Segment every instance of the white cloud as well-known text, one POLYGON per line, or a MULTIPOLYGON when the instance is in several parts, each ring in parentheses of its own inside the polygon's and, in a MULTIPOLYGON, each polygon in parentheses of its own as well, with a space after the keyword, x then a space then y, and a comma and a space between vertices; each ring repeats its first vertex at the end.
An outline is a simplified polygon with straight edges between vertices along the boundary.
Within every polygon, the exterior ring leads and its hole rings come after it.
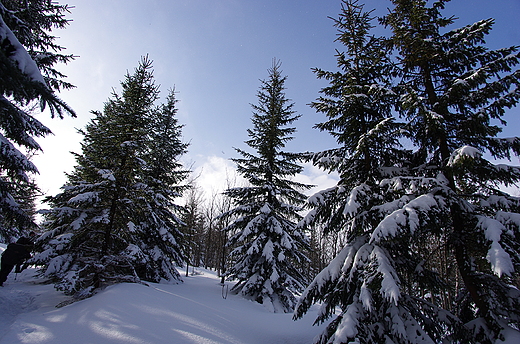
POLYGON ((196 184, 203 190, 205 197, 212 197, 212 196, 222 192, 229 187, 239 186, 247 183, 248 182, 237 173, 235 165, 231 160, 216 156, 207 156, 203 158, 202 163, 194 169, 193 174, 196 184))
POLYGON ((337 173, 328 173, 309 163, 303 164, 304 169, 302 173, 295 176, 294 180, 304 184, 315 185, 305 193, 310 196, 319 191, 336 185, 339 179, 337 173))
MULTIPOLYGON (((246 185, 247 181, 237 173, 235 164, 231 160, 216 156, 206 156, 198 167, 195 168, 193 174, 196 180, 196 184, 203 190, 205 197, 211 197, 221 192, 230 187, 246 185)), ((304 184, 315 185, 311 189, 305 192, 309 196, 316 192, 336 185, 338 178, 337 173, 330 174, 314 166, 310 162, 303 165, 304 169, 302 173, 294 177, 294 180, 304 184)))

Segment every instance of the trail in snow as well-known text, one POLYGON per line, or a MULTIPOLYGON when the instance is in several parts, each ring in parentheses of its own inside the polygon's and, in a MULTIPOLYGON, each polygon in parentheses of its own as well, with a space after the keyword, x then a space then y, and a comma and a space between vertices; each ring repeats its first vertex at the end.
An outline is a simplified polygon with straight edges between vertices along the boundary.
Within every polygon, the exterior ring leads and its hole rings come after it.
POLYGON ((62 293, 55 291, 52 285, 44 284, 34 276, 34 270, 28 269, 19 275, 16 282, 11 274, 4 288, 0 288, 0 344, 61 344, 90 343, 94 344, 119 343, 151 344, 172 343, 181 344, 185 343, 212 344, 222 343, 237 344, 247 343, 256 344, 299 344, 312 343, 314 337, 322 331, 323 327, 312 326, 316 312, 297 322, 292 320, 292 314, 271 313, 261 305, 231 294, 224 300, 218 277, 212 271, 199 270, 204 274, 184 277, 185 282, 177 285, 157 284, 142 285, 138 284, 119 284, 107 288, 93 297, 58 309, 54 306, 67 299, 62 293))
POLYGON ((0 290, 0 338, 9 330, 9 326, 13 323, 19 314, 31 311, 37 308, 34 304, 34 297, 29 293, 17 290, 10 287, 5 287, 0 290))
MULTIPOLYGON (((12 272, 4 287, 0 289, 0 344, 172 344, 311 344, 314 338, 323 331, 325 324, 318 327, 311 325, 317 315, 317 308, 313 307, 302 320, 292 321, 292 314, 271 313, 261 305, 230 294, 224 300, 218 276, 212 271, 198 269, 202 274, 184 277, 185 282, 177 285, 157 284, 142 285, 138 284, 120 284, 109 287, 92 297, 60 308, 55 306, 68 299, 64 294, 55 290, 51 284, 42 284, 42 280, 35 276, 35 269, 27 269, 16 277, 12 272)), ((498 341, 497 344, 520 344, 520 332, 510 329, 505 332, 506 342, 498 341)))

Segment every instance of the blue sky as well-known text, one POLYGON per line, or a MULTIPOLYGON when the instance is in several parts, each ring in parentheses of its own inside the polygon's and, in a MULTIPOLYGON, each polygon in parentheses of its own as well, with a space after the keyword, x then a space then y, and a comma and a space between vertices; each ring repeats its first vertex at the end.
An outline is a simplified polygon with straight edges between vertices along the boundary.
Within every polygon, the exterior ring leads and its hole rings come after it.
MULTIPOLYGON (((175 87, 178 92, 179 121, 186 126, 183 130, 184 140, 191 143, 185 161, 199 171, 199 181, 206 189, 215 185, 224 185, 225 172, 234 166, 228 159, 237 156, 232 147, 247 148, 243 142, 247 139, 247 129, 251 127, 251 103, 256 103, 256 93, 260 84, 259 79, 265 79, 273 58, 281 60, 284 74, 288 76, 286 94, 295 104, 294 109, 303 116, 295 124, 298 130, 293 141, 286 148, 291 151, 314 151, 334 147, 335 143, 329 135, 311 128, 325 119, 307 105, 315 100, 321 87, 327 85, 323 80, 317 80, 310 68, 317 67, 328 70, 336 70, 335 48, 342 48, 335 42, 336 31, 329 16, 336 17, 340 11, 340 0, 184 0, 71 0, 66 3, 74 7, 68 17, 73 20, 67 29, 55 32, 59 43, 67 48, 66 52, 79 56, 76 60, 59 68, 77 88, 60 94, 61 98, 71 105, 79 115, 77 119, 50 120, 45 113, 39 117, 56 135, 40 140, 45 153, 34 159, 41 173, 37 179, 44 192, 54 195, 66 180, 63 172, 70 172, 75 163, 70 151, 80 152, 81 137, 73 128, 83 128, 91 117, 90 110, 102 110, 104 102, 110 97, 112 90, 120 91, 120 83, 127 71, 133 71, 141 57, 147 54, 154 62, 155 76, 164 96, 169 88, 175 87)), ((454 26, 459 27, 487 18, 496 18, 496 23, 487 40, 491 49, 520 44, 520 0, 455 0, 448 4, 445 14, 459 17, 454 26)), ((328 186, 335 180, 312 168, 307 168, 301 181, 328 186)), ((515 109, 506 116, 510 126, 503 133, 507 136, 518 135, 520 109, 515 109)), ((366 0, 366 9, 375 9, 375 15, 383 15, 392 4, 387 0, 366 0)))

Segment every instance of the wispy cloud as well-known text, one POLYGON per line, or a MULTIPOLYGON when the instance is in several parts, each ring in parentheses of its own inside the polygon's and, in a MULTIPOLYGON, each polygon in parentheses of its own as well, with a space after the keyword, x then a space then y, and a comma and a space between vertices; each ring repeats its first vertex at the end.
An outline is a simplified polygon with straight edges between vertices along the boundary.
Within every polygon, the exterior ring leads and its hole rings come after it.
MULTIPOLYGON (((197 186, 201 188, 207 198, 222 192, 229 187, 247 185, 247 181, 237 172, 235 164, 231 160, 216 156, 205 156, 201 164, 195 168, 193 173, 197 186)), ((337 174, 330 174, 314 166, 310 163, 306 163, 302 173, 294 177, 294 180, 304 184, 313 185, 311 189, 305 192, 309 196, 320 190, 331 187, 337 183, 338 179, 337 174)))

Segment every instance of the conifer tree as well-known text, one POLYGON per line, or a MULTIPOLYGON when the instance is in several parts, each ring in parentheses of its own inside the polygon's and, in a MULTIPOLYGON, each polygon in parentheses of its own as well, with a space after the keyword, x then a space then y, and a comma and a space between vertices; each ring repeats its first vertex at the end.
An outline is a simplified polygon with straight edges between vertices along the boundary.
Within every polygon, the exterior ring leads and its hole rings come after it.
POLYGON ((197 267, 202 263, 202 253, 204 249, 203 235, 205 228, 205 221, 202 208, 203 195, 201 189, 197 186, 195 181, 193 179, 190 183, 190 188, 185 195, 185 202, 184 207, 185 211, 182 218, 184 225, 182 228, 184 239, 184 251, 185 249, 186 267, 185 273, 188 277, 190 266, 197 267))
POLYGON ((263 82, 257 95, 259 104, 253 106, 253 129, 248 130, 249 139, 245 144, 256 150, 256 154, 236 149, 244 158, 232 159, 237 165, 237 170, 249 181, 250 186, 226 189, 225 194, 233 200, 234 208, 221 216, 235 219, 225 230, 237 233, 228 240, 228 246, 233 249, 229 256, 232 263, 227 272, 228 279, 238 279, 231 291, 264 305, 273 312, 289 312, 293 310, 295 298, 291 292, 302 288, 303 276, 295 267, 295 263, 307 260, 304 252, 308 246, 308 241, 303 232, 296 228, 296 222, 300 217, 299 212, 306 198, 300 191, 308 186, 288 179, 301 171, 302 167, 296 163, 302 154, 282 151, 296 129, 288 126, 300 116, 294 116, 293 105, 285 96, 284 89, 285 77, 281 75, 280 63, 274 60, 273 65, 269 70, 269 79, 263 82))
POLYGON ((3 233, 15 234, 20 237, 30 231, 38 231, 38 226, 36 222, 37 206, 37 197, 42 196, 41 191, 32 178, 28 182, 24 182, 14 188, 11 196, 22 213, 23 218, 22 220, 9 216, 5 216, 0 219, 5 222, 0 224, 1 228, 8 229, 0 235, 0 239, 6 242, 10 242, 10 236, 3 233), (18 227, 23 224, 22 228, 18 227))
POLYGON ((62 47, 55 43, 55 37, 50 34, 52 29, 66 27, 68 20, 64 17, 68 10, 67 5, 62 5, 46 0, 22 1, 18 0, 1 0, 0 5, 0 236, 7 240, 14 236, 19 236, 26 230, 35 226, 32 216, 26 212, 18 197, 32 189, 31 194, 37 193, 36 185, 32 182, 31 175, 37 173, 37 169, 27 156, 42 149, 34 138, 43 137, 51 133, 50 129, 45 126, 33 116, 35 106, 39 104, 40 110, 49 109, 52 115, 61 117, 65 114, 75 115, 72 109, 57 97, 54 92, 73 86, 61 79, 65 76, 54 68, 55 63, 69 61, 74 57, 61 54, 62 47))
POLYGON ((173 280, 178 279, 177 272, 172 263, 179 265, 183 264, 182 234, 179 228, 184 225, 181 219, 185 212, 184 208, 173 201, 182 195, 188 187, 182 183, 189 177, 190 171, 184 169, 179 159, 187 152, 188 144, 182 142, 182 126, 178 122, 175 89, 171 89, 167 97, 165 104, 161 104, 156 110, 151 111, 148 123, 147 151, 144 157, 145 163, 145 175, 146 195, 142 206, 146 211, 143 220, 143 230, 141 239, 143 243, 141 248, 149 258, 142 272, 137 274, 142 278, 149 281, 173 280), (154 254, 158 251, 164 254, 154 254))
POLYGON ((46 265, 44 273, 55 279, 57 288, 80 298, 91 295, 95 290, 108 284, 126 281, 133 282, 144 280, 155 282, 166 281, 178 281, 180 277, 172 262, 180 262, 182 258, 179 245, 179 219, 171 210, 177 208, 172 199, 178 195, 178 186, 186 172, 179 171, 178 157, 185 152, 187 146, 179 141, 180 129, 174 117, 176 112, 173 92, 168 98, 167 104, 158 108, 153 104, 158 98, 158 88, 154 83, 151 61, 145 56, 132 75, 127 75, 122 84, 122 95, 114 94, 105 104, 103 112, 94 112, 95 116, 82 132, 84 136, 81 154, 76 154, 77 164, 62 192, 51 199, 52 208, 49 212, 47 225, 48 231, 43 237, 44 251, 34 259, 46 265))
POLYGON ((520 200, 500 190, 500 185, 519 184, 520 168, 512 166, 495 165, 483 157, 485 152, 495 159, 509 159, 520 154, 520 138, 498 138, 506 109, 516 106, 520 98, 520 71, 518 67, 520 54, 518 45, 491 51, 483 45, 494 22, 492 18, 443 33, 444 28, 454 21, 441 15, 447 0, 440 0, 427 7, 425 1, 394 0, 395 9, 382 21, 393 30, 392 43, 399 55, 402 81, 398 86, 401 96, 400 113, 410 125, 410 138, 424 152, 424 158, 417 170, 418 176, 429 177, 433 174, 443 175, 445 181, 428 192, 439 197, 433 209, 444 220, 434 228, 445 237, 449 255, 453 257, 462 283, 457 291, 458 305, 450 310, 456 314, 465 327, 453 334, 455 339, 463 342, 492 343, 501 338, 501 330, 510 325, 518 329, 520 322, 520 292, 513 286, 520 270, 520 247, 518 240, 520 225, 520 200))
POLYGON ((317 76, 329 80, 330 85, 321 90, 322 96, 310 105, 327 116, 328 121, 315 125, 318 129, 330 132, 341 147, 307 156, 319 167, 338 172, 340 178, 336 186, 313 195, 308 201, 313 209, 300 224, 303 228, 318 225, 323 228, 324 234, 343 233, 347 240, 347 244, 324 270, 318 274, 303 294, 295 311, 295 318, 300 318, 314 302, 319 301, 322 305, 316 323, 322 323, 334 315, 337 307, 343 312, 333 320, 318 339, 316 343, 346 343, 358 339, 360 343, 375 343, 384 342, 384 337, 393 338, 390 332, 392 317, 385 323, 385 314, 392 313, 398 317, 401 310, 391 306, 397 289, 395 268, 388 263, 388 256, 393 253, 372 242, 371 236, 380 221, 399 204, 407 201, 388 191, 395 177, 401 174, 407 174, 413 155, 400 146, 399 141, 402 137, 402 124, 397 123, 392 113, 398 98, 392 88, 392 76, 395 72, 385 39, 371 35, 373 19, 370 12, 365 12, 362 5, 355 1, 343 1, 340 16, 334 22, 339 33, 337 40, 345 46, 346 51, 337 53, 338 72, 331 72, 315 69, 317 76))
POLYGON ((301 317, 315 300, 323 302, 317 322, 326 321, 339 306, 342 312, 330 323, 317 343, 493 343, 507 325, 518 328, 518 290, 512 286, 518 273, 519 200, 497 189, 500 184, 518 183, 519 169, 503 165, 496 166, 483 159, 482 153, 486 151, 495 157, 508 158, 511 152, 518 154, 518 138, 498 139, 499 127, 491 125, 490 119, 500 119, 506 109, 518 102, 518 71, 511 70, 518 62, 517 47, 488 52, 482 45, 484 36, 489 30, 492 20, 484 21, 442 34, 440 30, 453 21, 439 15, 445 1, 435 2, 429 9, 424 1, 393 0, 395 7, 382 21, 393 30, 391 39, 377 39, 382 48, 380 57, 371 37, 367 32, 369 16, 355 0, 343 1, 342 15, 335 22, 340 32, 339 39, 346 46, 347 54, 338 54, 338 65, 344 70, 336 73, 318 71, 318 75, 331 80, 331 85, 321 91, 327 96, 312 105, 327 115, 330 120, 317 126, 330 132, 344 145, 333 154, 323 152, 311 156, 316 164, 339 172, 341 178, 337 187, 310 197, 314 208, 302 223, 303 227, 318 221, 331 231, 345 231, 349 239, 347 245, 308 287, 295 311, 295 317, 301 317), (397 143, 404 137, 413 143, 413 151, 403 150, 397 143), (355 158, 373 163, 370 172, 355 158), (379 124, 366 114, 381 114, 379 124), (390 119, 395 107, 400 121, 390 119))

